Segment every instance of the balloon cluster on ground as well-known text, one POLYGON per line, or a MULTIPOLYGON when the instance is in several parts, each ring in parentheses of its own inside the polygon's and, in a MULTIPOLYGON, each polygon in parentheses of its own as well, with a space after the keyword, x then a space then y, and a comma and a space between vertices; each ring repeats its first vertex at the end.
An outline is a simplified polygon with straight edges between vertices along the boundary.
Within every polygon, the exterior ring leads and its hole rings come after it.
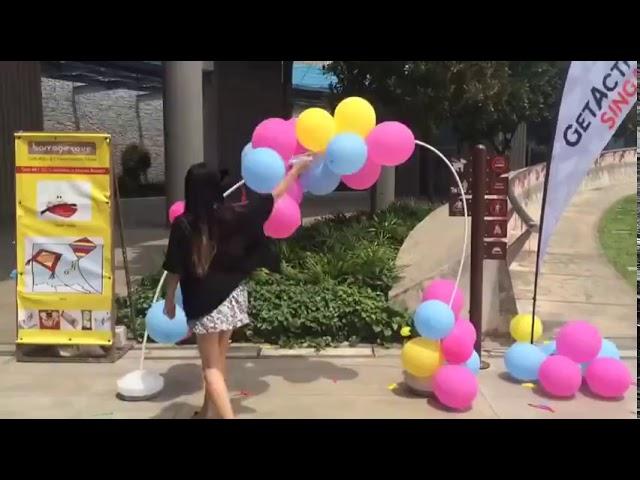
POLYGON ((446 279, 439 279, 432 282, 424 289, 421 303, 414 314, 414 325, 420 336, 409 341, 404 345, 401 356, 404 369, 421 384, 431 384, 436 397, 443 405, 456 410, 466 410, 470 408, 478 392, 478 381, 476 377, 480 368, 480 360, 474 349, 477 334, 471 322, 461 315, 464 302, 464 297, 454 281, 446 279))
POLYGON ((364 190, 375 184, 381 172, 382 166, 397 166, 408 160, 415 150, 415 139, 410 129, 398 122, 383 122, 376 125, 376 112, 367 100, 359 97, 349 97, 340 102, 332 115, 324 109, 313 107, 302 112, 299 117, 290 119, 272 118, 263 121, 254 130, 251 141, 243 150, 241 156, 241 174, 247 186, 258 193, 269 194, 283 179, 295 161, 295 157, 305 153, 313 155, 314 163, 275 205, 270 217, 263 227, 267 236, 279 239, 286 238, 293 234, 301 224, 300 204, 304 192, 320 196, 333 192, 341 182, 353 189, 364 190))
MULTIPOLYGON (((572 398, 579 390, 584 380, 592 393, 606 399, 621 398, 633 383, 630 371, 620 359, 620 354, 617 347, 611 340, 603 339, 598 330, 593 324, 582 320, 572 320, 563 325, 557 333, 555 340, 541 344, 531 344, 531 315, 521 314, 511 320, 510 331, 516 342, 507 351, 504 358, 506 369, 513 378, 519 381, 533 382, 537 381, 542 389, 551 396, 562 398, 572 398)), ((533 341, 537 341, 543 334, 542 322, 536 317, 534 322, 533 341)))

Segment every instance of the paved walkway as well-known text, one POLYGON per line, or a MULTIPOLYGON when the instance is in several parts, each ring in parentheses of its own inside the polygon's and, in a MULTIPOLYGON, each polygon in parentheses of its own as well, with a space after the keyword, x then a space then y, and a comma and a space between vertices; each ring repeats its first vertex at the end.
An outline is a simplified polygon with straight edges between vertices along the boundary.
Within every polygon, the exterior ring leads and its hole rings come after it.
MULTIPOLYGON (((567 210, 563 215, 551 240, 539 280, 537 310, 545 328, 545 333, 548 337, 567 320, 578 318, 591 321, 599 327, 603 335, 614 340, 622 349, 637 349, 636 305, 636 296, 631 288, 608 262, 602 251, 598 238, 598 225, 603 215, 610 206, 622 197, 636 193, 636 182, 631 182, 612 185, 606 188, 582 191, 575 196, 567 210)), ((535 250, 522 251, 510 269, 519 312, 530 312, 533 289, 533 278, 535 263, 535 250)), ((537 235, 529 242, 534 249, 537 244, 537 235)))
MULTIPOLYGON (((592 418, 636 418, 636 397, 633 389, 622 401, 605 401, 594 399, 585 391, 570 400, 552 400, 537 391, 507 380, 501 358, 487 358, 492 367, 480 373, 480 393, 471 410, 462 414, 445 410, 436 401, 415 397, 403 387, 400 359, 396 351, 389 351, 386 355, 375 358, 353 357, 331 358, 318 357, 243 359, 230 359, 230 383, 234 409, 239 418, 255 419, 266 418, 336 418, 459 419, 523 418, 534 419, 592 418), (541 404, 550 406, 554 412, 533 408, 527 404, 541 404)), ((202 397, 202 384, 198 360, 194 350, 188 358, 147 360, 146 368, 165 375, 165 389, 158 398, 145 402, 123 402, 115 398, 116 379, 137 368, 138 352, 132 352, 115 364, 42 364, 16 363, 12 357, 0 357, 0 418, 94 418, 117 419, 127 418, 186 419, 199 407, 202 397)), ((635 358, 627 361, 635 377, 637 369, 635 358)))

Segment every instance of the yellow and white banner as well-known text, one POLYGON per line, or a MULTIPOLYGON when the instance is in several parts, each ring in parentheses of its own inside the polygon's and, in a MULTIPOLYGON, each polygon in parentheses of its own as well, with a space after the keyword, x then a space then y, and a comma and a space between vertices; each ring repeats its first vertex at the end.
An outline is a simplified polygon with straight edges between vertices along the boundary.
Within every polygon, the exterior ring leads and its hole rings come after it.
POLYGON ((17 297, 18 344, 30 344, 112 345, 113 340, 113 254, 112 237, 110 135, 83 133, 17 133, 15 137, 16 157, 16 203, 17 297))

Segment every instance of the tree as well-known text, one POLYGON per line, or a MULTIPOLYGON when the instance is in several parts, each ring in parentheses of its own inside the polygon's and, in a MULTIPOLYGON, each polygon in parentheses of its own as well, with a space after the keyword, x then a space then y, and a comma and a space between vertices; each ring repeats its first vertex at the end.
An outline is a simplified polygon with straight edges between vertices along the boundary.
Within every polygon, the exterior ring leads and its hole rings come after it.
POLYGON ((512 136, 521 122, 544 123, 552 120, 556 113, 556 105, 559 100, 567 62, 513 61, 462 61, 418 62, 395 61, 391 62, 332 62, 326 68, 338 78, 332 90, 337 99, 352 95, 364 95, 386 113, 406 121, 425 138, 432 137, 447 119, 463 142, 487 142, 494 146, 497 152, 502 153, 509 149, 512 136))
POLYGON ((340 99, 355 95, 366 96, 375 106, 379 120, 395 119, 405 121, 421 136, 429 138, 436 132, 438 126, 446 117, 445 99, 442 94, 446 91, 447 79, 442 68, 437 63, 396 61, 383 62, 377 61, 355 61, 345 62, 335 61, 324 67, 338 79, 332 87, 332 103, 337 104, 340 99))
MULTIPOLYGON (((375 105, 381 120, 391 118, 406 122, 414 131, 417 137, 430 141, 446 121, 458 136, 458 149, 460 154, 464 145, 479 142, 490 144, 497 153, 505 153, 510 148, 511 140, 519 124, 524 122, 537 124, 540 133, 545 133, 549 122, 555 117, 567 62, 451 61, 428 62, 422 61, 396 61, 388 62, 359 61, 355 62, 332 62, 325 68, 336 76, 337 81, 332 90, 335 101, 351 95, 363 95, 375 105)), ((428 175, 429 189, 433 190, 434 175, 428 175)))

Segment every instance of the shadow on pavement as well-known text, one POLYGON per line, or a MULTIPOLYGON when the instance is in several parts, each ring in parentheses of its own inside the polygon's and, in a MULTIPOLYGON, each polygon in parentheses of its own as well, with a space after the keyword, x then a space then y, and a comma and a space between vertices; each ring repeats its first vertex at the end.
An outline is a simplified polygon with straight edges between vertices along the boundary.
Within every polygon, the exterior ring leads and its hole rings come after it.
POLYGON ((514 385, 521 385, 524 383, 532 383, 530 382, 529 382, 518 380, 514 378, 507 372, 501 372, 497 374, 499 378, 504 381, 514 385))
POLYGON ((582 383, 580 390, 580 393, 586 397, 591 399, 603 402, 612 403, 619 403, 625 400, 624 396, 616 398, 604 398, 599 396, 595 394, 591 391, 586 383, 582 383))
POLYGON ((533 394, 543 399, 561 402, 569 402, 574 400, 576 396, 568 397, 559 397, 551 395, 545 392, 543 388, 537 385, 531 390, 533 394))
POLYGON ((439 411, 447 413, 459 414, 463 414, 471 411, 474 408, 471 406, 464 410, 457 410, 446 406, 441 403, 435 398, 427 398, 427 404, 431 407, 439 411))
MULTIPOLYGON (((286 382, 295 384, 310 383, 323 379, 335 382, 354 380, 359 376, 354 369, 339 366, 327 360, 300 358, 249 359, 245 360, 229 359, 229 387, 233 408, 236 415, 256 413, 254 409, 243 405, 244 400, 263 394, 271 388, 267 377, 280 377, 286 382)), ((172 366, 162 374, 165 381, 165 386, 161 394, 150 401, 154 403, 173 402, 163 408, 161 412, 151 418, 189 418, 201 405, 191 405, 182 401, 174 402, 178 398, 195 394, 203 391, 201 368, 198 363, 185 363, 172 366)))
POLYGON ((425 400, 434 396, 433 393, 427 393, 421 394, 413 390, 404 382, 399 382, 396 387, 390 391, 396 396, 401 398, 410 399, 421 399, 425 400))
MULTIPOLYGON (((181 401, 168 404, 162 410, 149 419, 190 419, 193 414, 202 406, 198 403, 197 405, 181 401)), ((241 403, 243 399, 236 397, 232 397, 231 402, 233 410, 236 415, 243 415, 255 413, 255 409, 246 406, 241 403)))
POLYGON ((171 366, 167 371, 161 374, 165 382, 163 390, 160 395, 151 400, 153 403, 162 403, 174 400, 180 397, 191 395, 198 392, 202 389, 202 376, 200 364, 196 363, 185 363, 171 366))

